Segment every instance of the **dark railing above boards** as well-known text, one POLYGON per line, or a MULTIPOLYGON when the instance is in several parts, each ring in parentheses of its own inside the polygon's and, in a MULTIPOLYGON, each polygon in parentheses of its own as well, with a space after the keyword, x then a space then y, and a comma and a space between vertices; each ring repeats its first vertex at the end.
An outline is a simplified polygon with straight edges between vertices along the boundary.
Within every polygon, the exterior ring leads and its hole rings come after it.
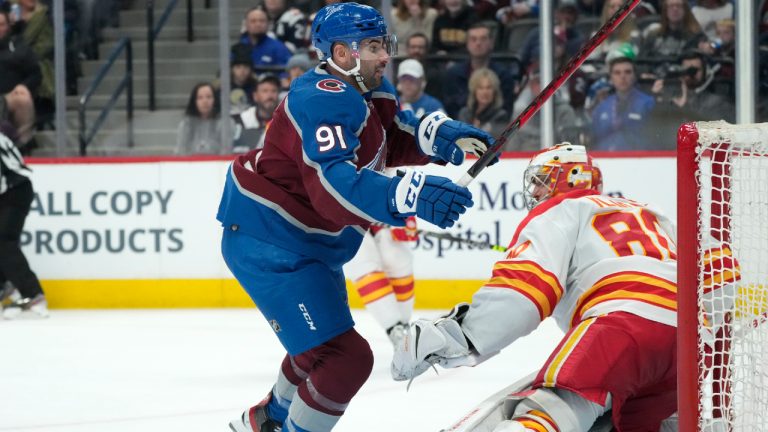
MULTIPOLYGON (((444 71, 452 65, 458 63, 464 62, 470 59, 468 54, 433 54, 427 55, 421 60, 425 68, 429 65, 439 65, 439 68, 444 71)), ((518 78, 524 74, 523 66, 519 57, 510 53, 491 53, 489 58, 493 61, 501 64, 509 68, 509 72, 513 77, 518 78)), ((403 55, 399 55, 392 59, 393 70, 396 71, 400 63, 409 58, 403 55)))
POLYGON ((128 37, 120 39, 106 61, 99 69, 94 79, 80 98, 78 107, 79 121, 79 152, 82 157, 86 155, 88 146, 122 93, 126 91, 127 136, 128 146, 132 148, 134 143, 133 134, 133 58, 131 41, 128 37), (89 129, 86 124, 87 120, 86 111, 88 103, 98 87, 110 71, 115 62, 125 52, 125 74, 111 95, 109 100, 99 113, 93 125, 89 129))
MULTIPOLYGON (((434 54, 426 55, 422 61, 422 63, 429 64, 443 64, 443 67, 449 63, 457 63, 469 60, 468 54, 462 53, 460 54, 434 54)), ((521 64, 519 57, 510 53, 491 53, 490 58, 491 60, 505 64, 509 63, 510 64, 516 66, 521 64)), ((399 55, 392 59, 395 67, 404 60, 409 58, 403 55, 399 55)))
MULTIPOLYGON (((146 0, 146 7, 147 32, 148 54, 148 70, 149 110, 153 112, 156 108, 155 67, 155 60, 154 45, 157 38, 178 2, 178 0, 171 0, 166 6, 157 23, 155 23, 154 14, 154 0, 146 0)), ((187 12, 186 18, 187 32, 187 42, 194 42, 193 7, 192 0, 186 0, 187 12)))

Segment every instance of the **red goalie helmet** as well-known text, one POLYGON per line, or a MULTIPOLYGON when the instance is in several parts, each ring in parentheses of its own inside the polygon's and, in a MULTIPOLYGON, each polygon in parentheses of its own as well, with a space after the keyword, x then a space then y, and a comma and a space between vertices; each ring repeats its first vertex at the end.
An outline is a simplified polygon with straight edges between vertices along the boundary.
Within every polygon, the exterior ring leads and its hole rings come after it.
POLYGON ((525 171, 523 190, 526 206, 530 210, 545 200, 566 192, 581 189, 593 189, 602 192, 602 176, 600 170, 586 151, 584 146, 564 142, 535 154, 525 171))

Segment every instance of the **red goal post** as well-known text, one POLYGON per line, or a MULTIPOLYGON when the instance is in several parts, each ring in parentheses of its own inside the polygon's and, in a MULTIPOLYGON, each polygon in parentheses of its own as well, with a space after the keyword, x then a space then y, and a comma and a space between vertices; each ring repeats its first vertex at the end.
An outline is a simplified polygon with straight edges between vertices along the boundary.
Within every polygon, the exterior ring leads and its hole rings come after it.
POLYGON ((678 134, 678 392, 679 430, 683 432, 706 431, 768 431, 768 325, 766 318, 768 307, 768 149, 768 124, 733 125, 723 122, 699 122, 681 125, 678 134))

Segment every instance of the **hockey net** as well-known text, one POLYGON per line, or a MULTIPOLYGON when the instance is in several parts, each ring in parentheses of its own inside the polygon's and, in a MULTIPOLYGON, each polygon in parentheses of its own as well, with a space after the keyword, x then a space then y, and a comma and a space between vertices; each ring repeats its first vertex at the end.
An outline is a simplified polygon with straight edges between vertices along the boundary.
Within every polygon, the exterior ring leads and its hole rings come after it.
POLYGON ((678 136, 678 294, 679 427, 681 431, 765 431, 768 427, 768 241, 768 124, 733 125, 723 122, 700 122, 681 125, 678 136))

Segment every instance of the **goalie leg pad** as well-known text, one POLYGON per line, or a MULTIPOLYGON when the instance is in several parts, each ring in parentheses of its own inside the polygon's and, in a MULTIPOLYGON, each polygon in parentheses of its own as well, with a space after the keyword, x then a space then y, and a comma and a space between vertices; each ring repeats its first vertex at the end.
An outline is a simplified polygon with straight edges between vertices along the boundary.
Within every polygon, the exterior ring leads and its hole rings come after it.
POLYGON ((510 395, 505 401, 503 409, 506 418, 517 420, 529 419, 541 424, 548 430, 564 432, 588 430, 598 417, 609 409, 610 403, 605 407, 585 399, 575 393, 562 389, 541 388, 534 390, 528 390, 510 395), (544 421, 531 418, 532 415, 540 418, 544 421))
POLYGON ((514 420, 504 420, 495 427, 492 432, 526 432, 525 426, 519 422, 514 420))

